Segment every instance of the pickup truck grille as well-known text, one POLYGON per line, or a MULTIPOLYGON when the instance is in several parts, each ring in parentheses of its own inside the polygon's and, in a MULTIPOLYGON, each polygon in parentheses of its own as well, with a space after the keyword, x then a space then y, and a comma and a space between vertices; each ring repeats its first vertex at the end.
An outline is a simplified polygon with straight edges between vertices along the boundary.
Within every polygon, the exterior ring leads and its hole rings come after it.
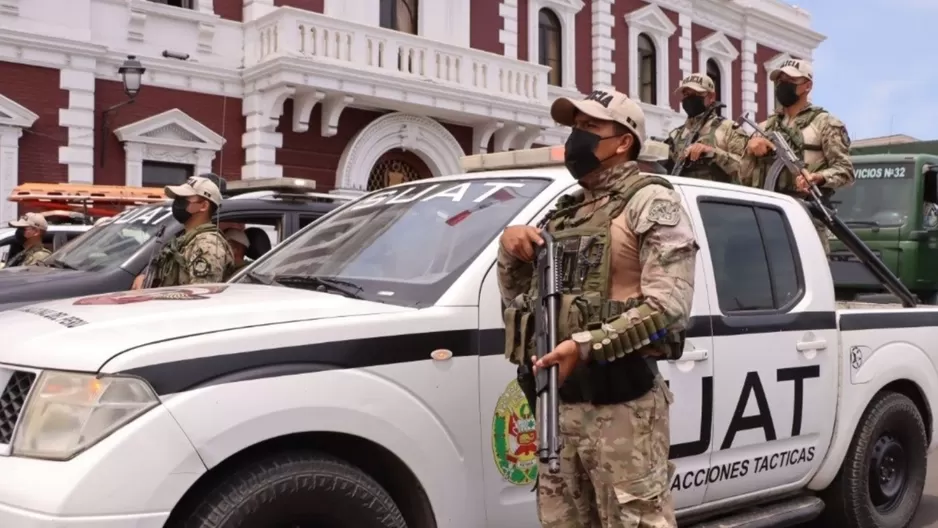
MULTIPOLYGON (((19 418, 21 410, 36 379, 36 373, 21 371, 13 371, 10 375, 6 385, 0 393, 0 445, 12 443, 14 430, 19 418)), ((1 374, 3 369, 0 369, 1 374)))

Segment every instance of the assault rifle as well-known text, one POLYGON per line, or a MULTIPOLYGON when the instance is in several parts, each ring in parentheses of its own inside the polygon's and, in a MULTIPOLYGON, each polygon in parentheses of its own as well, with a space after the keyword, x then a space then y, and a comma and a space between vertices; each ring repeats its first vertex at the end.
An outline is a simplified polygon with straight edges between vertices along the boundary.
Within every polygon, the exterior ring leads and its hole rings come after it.
MULTIPOLYGON (((806 178, 808 185, 807 197, 798 196, 803 200, 807 198, 806 208, 811 215, 825 225, 880 281, 892 294, 899 298, 905 308, 917 306, 917 299, 911 292, 846 224, 838 218, 834 209, 828 206, 828 201, 815 183, 806 178)), ((803 161, 796 155, 782 135, 778 131, 767 132, 745 114, 740 117, 741 122, 749 125, 757 133, 772 143, 776 160, 770 168, 763 186, 764 190, 777 191, 776 187, 781 171, 787 169, 794 178, 806 173, 803 161)))
MULTIPOLYGON (((559 309, 562 274, 560 268, 559 248, 551 234, 542 230, 541 236, 545 243, 539 248, 536 260, 538 287, 538 305, 536 309, 535 331, 536 357, 540 359, 556 348, 559 343, 557 318, 559 309)), ((535 381, 535 392, 537 396, 536 413, 536 422, 538 429, 538 456, 540 461, 548 464, 549 473, 556 474, 560 469, 559 454, 562 447, 559 432, 559 367, 555 365, 546 369, 538 370, 535 381)))
POLYGON ((670 174, 672 176, 680 176, 687 162, 687 156, 682 153, 686 148, 698 142, 702 129, 709 121, 714 112, 727 106, 721 102, 714 102, 707 110, 696 127, 687 140, 683 142, 678 152, 681 157, 679 161, 674 166, 670 174))
POLYGON ((146 274, 145 281, 143 285, 143 289, 147 289, 151 288, 154 280, 154 274, 152 268, 155 261, 163 245, 163 237, 167 226, 164 223, 158 230, 155 236, 155 242, 147 265, 144 270, 146 274))

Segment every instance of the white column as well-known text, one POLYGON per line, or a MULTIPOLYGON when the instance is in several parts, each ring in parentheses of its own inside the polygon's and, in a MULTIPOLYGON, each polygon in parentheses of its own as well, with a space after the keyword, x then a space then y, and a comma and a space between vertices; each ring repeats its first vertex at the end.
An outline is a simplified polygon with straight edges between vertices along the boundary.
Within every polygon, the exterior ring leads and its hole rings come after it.
POLYGON ((518 13, 517 0, 503 0, 499 5, 499 13, 503 22, 503 26, 499 33, 499 42, 503 44, 504 48, 504 56, 513 59, 518 59, 518 13))
POLYGON ((78 183, 93 183, 95 132, 94 124, 95 118, 95 59, 72 55, 67 66, 60 71, 60 89, 69 91, 69 106, 65 109, 59 109, 59 125, 67 129, 68 146, 59 147, 58 162, 68 165, 68 181, 78 183))
POLYGON ((17 218, 17 204, 6 200, 18 183, 18 156, 19 140, 22 135, 22 129, 10 126, 0 126, 0 225, 6 225, 10 221, 17 218))
POLYGON ((741 45, 742 49, 741 57, 742 61, 741 67, 742 73, 741 85, 742 95, 742 113, 750 113, 753 120, 758 110, 758 102, 757 98, 758 90, 758 86, 756 81, 757 67, 755 59, 757 44, 752 38, 744 38, 741 45))
POLYGON ((133 187, 143 187, 142 174, 142 169, 144 145, 140 143, 128 142, 124 142, 125 158, 125 185, 133 187))
POLYGON ((274 0, 243 0, 243 22, 251 22, 275 10, 274 0))
MULTIPOLYGON (((616 68, 612 58, 615 47, 615 41, 613 37, 613 29, 615 20, 612 11, 614 0, 593 0, 592 5, 592 80, 594 89, 608 88, 613 86, 613 78, 616 68)), ((583 87, 583 91, 587 91, 589 87, 583 87)))
POLYGON ((259 92, 243 97, 243 112, 246 122, 246 131, 242 137, 242 146, 245 150, 245 164, 242 168, 241 173, 242 179, 251 179, 277 177, 282 177, 282 166, 276 165, 276 150, 282 146, 282 134, 276 132, 276 125, 272 124, 271 117, 264 112, 264 99, 259 92))
POLYGON ((685 13, 680 13, 679 18, 680 34, 679 41, 679 45, 681 52, 681 56, 679 60, 679 64, 682 74, 682 79, 694 73, 693 68, 693 55, 692 32, 692 19, 690 15, 685 13))
MULTIPOLYGON (((212 172, 212 163, 216 155, 215 151, 204 149, 199 149, 197 152, 197 161, 195 171, 196 175, 212 172)), ((220 173, 219 176, 223 176, 220 173)))

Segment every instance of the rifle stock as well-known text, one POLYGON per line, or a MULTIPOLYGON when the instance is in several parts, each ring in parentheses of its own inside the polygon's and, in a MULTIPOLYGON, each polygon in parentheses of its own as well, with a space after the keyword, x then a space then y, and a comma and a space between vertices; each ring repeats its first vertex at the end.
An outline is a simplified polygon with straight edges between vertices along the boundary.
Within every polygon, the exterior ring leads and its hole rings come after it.
MULTIPOLYGON (((538 282, 538 302, 535 325, 536 355, 539 360, 556 348, 559 343, 557 318, 561 292, 560 282, 562 275, 559 268, 558 247, 552 235, 546 231, 542 231, 543 245, 539 248, 536 259, 536 266, 538 282)), ((536 422, 538 429, 538 455, 540 462, 547 463, 550 474, 556 474, 560 471, 559 456, 561 445, 559 430, 559 394, 558 367, 555 365, 538 371, 535 382, 537 398, 536 413, 536 422)))
MULTIPOLYGON (((815 183, 807 178, 808 188, 806 208, 811 215, 825 225, 880 281, 888 290, 900 300, 905 307, 913 307, 918 304, 915 296, 844 222, 838 218, 835 211, 827 206, 824 195, 815 183)), ((782 169, 786 168, 795 176, 804 174, 804 162, 796 155, 782 135, 776 131, 769 133, 744 114, 740 117, 741 121, 751 126, 755 132, 766 138, 773 144, 776 160, 769 171, 773 178, 767 178, 763 186, 764 190, 776 191, 777 180, 782 169)))
POLYGON ((687 162, 687 157, 682 153, 685 149, 699 140, 700 133, 703 127, 707 124, 714 112, 726 106, 723 102, 716 102, 709 107, 694 131, 689 137, 687 141, 683 142, 680 148, 680 160, 673 168, 670 174, 672 176, 680 176, 687 162))

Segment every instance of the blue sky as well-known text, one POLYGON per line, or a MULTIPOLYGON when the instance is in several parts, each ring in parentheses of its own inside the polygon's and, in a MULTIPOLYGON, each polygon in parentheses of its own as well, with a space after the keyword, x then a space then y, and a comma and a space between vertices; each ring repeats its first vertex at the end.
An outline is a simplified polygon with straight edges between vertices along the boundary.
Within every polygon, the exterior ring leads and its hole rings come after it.
POLYGON ((815 85, 812 95, 813 102, 831 111, 845 122, 851 137, 855 139, 902 133, 925 140, 938 139, 938 101, 933 94, 938 88, 938 68, 928 60, 934 47, 933 36, 938 19, 938 0, 855 0, 848 2, 827 0, 788 0, 812 13, 812 28, 827 36, 814 55, 815 85))

